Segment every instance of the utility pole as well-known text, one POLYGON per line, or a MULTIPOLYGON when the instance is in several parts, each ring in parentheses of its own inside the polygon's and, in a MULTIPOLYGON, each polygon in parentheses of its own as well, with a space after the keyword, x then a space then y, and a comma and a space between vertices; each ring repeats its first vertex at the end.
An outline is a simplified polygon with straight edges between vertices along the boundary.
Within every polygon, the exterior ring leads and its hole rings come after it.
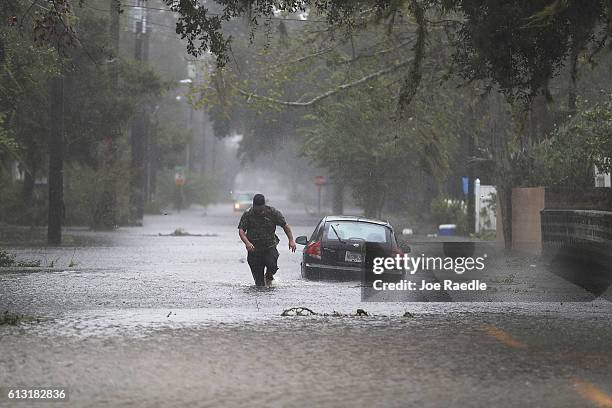
MULTIPOLYGON (((112 170, 116 165, 116 142, 119 140, 121 131, 119 127, 118 123, 109 123, 109 132, 104 141, 101 161, 104 174, 100 187, 101 191, 101 196, 97 206, 97 211, 94 212, 94 228, 111 229, 115 227, 117 223, 117 185, 118 181, 112 175, 112 170)), ((109 33, 111 54, 108 61, 110 84, 111 88, 114 92, 118 92, 119 76, 119 67, 120 5, 120 0, 109 0, 109 10, 110 16, 109 33)))
MULTIPOLYGON (((63 172, 65 120, 64 116, 65 112, 64 84, 65 70, 62 63, 60 75, 51 79, 49 85, 49 116, 50 128, 48 140, 48 153, 49 157, 48 172, 48 209, 47 240, 49 245, 61 245, 62 239, 62 227, 65 211, 63 196, 63 172)), ((58 21, 53 22, 53 32, 51 41, 56 48, 58 55, 63 56, 63 46, 61 39, 67 28, 62 19, 63 15, 71 14, 70 4, 68 0, 60 10, 58 21)))
POLYGON ((62 240, 62 223, 64 215, 63 190, 64 117, 64 81, 63 72, 56 78, 51 79, 50 88, 50 104, 49 108, 50 116, 50 132, 48 141, 49 159, 48 190, 48 227, 47 236, 48 244, 53 245, 60 245, 62 240))
MULTIPOLYGON (((144 214, 145 176, 145 156, 147 141, 147 117, 146 106, 142 105, 137 108, 135 117, 132 123, 131 136, 131 195, 130 199, 131 209, 131 222, 137 225, 141 225, 144 214)), ((137 61, 146 62, 148 58, 148 33, 146 9, 143 8, 144 4, 144 0, 137 0, 137 4, 133 11, 136 13, 134 26, 135 44, 135 51, 134 56, 137 61)))
MULTIPOLYGON (((200 149, 201 155, 200 170, 200 175, 206 174, 207 152, 207 134, 206 129, 207 119, 207 115, 205 111, 203 111, 202 118, 202 132, 201 151, 200 149)), ((214 162, 214 155, 212 159, 214 162)))
POLYGON ((118 69, 119 40, 120 34, 120 0, 110 0, 110 25, 109 29, 110 35, 110 47, 112 51, 110 66, 111 78, 112 86, 116 89, 118 85, 119 70, 118 69))

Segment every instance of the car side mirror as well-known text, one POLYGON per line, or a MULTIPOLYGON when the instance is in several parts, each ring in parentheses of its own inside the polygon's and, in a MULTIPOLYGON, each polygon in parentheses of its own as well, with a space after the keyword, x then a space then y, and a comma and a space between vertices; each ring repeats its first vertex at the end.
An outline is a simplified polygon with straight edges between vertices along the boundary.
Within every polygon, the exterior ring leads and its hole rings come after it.
POLYGON ((307 236, 300 236, 296 238, 295 242, 298 244, 303 245, 307 245, 308 241, 308 240, 307 236))

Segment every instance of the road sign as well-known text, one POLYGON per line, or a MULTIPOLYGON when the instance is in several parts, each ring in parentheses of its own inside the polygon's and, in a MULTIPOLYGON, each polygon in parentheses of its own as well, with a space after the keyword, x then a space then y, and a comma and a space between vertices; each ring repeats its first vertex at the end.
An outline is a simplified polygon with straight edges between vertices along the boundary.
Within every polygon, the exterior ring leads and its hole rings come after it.
POLYGON ((315 185, 320 186, 322 186, 326 184, 326 180, 325 176, 316 176, 315 175, 314 180, 315 185))
POLYGON ((176 166, 175 169, 175 184, 178 186, 183 186, 186 182, 185 172, 185 168, 182 166, 176 166))

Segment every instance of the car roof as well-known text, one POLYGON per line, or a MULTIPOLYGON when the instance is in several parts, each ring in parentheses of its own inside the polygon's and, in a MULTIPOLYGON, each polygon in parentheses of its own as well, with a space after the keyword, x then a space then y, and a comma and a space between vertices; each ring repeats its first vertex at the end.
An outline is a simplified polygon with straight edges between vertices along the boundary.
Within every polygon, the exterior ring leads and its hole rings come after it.
POLYGON ((324 222, 345 221, 361 222, 368 223, 376 224, 388 227, 391 227, 391 224, 389 222, 375 219, 361 217, 357 216, 337 215, 324 216, 323 220, 324 222))

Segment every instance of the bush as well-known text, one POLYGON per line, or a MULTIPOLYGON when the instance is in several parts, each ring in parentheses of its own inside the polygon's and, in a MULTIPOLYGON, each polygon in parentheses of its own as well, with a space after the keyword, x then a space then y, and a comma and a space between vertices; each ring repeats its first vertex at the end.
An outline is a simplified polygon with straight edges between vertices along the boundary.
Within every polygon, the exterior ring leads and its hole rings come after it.
POLYGON ((457 233, 462 235, 467 233, 467 207, 464 201, 460 200, 455 200, 447 198, 440 198, 432 200, 431 209, 432 219, 436 226, 442 224, 455 224, 457 227, 457 233))
POLYGON ((9 267, 14 265, 15 261, 14 256, 5 251, 0 249, 0 267, 9 267))
POLYGON ((42 261, 38 260, 30 260, 16 261, 15 256, 1 249, 0 250, 0 267, 11 267, 15 266, 18 267, 40 267, 42 261))
POLYGON ((26 225, 35 226, 46 225, 47 219, 47 191, 46 187, 40 186, 35 186, 32 195, 32 202, 29 208, 25 208, 23 197, 23 181, 13 181, 10 172, 0 170, 0 222, 4 222, 12 225, 26 225))
POLYGON ((96 229, 112 229, 121 224, 125 224, 129 215, 129 172, 118 163, 114 168, 96 170, 87 166, 76 164, 66 167, 66 186, 65 191, 66 225, 84 225, 96 229))

